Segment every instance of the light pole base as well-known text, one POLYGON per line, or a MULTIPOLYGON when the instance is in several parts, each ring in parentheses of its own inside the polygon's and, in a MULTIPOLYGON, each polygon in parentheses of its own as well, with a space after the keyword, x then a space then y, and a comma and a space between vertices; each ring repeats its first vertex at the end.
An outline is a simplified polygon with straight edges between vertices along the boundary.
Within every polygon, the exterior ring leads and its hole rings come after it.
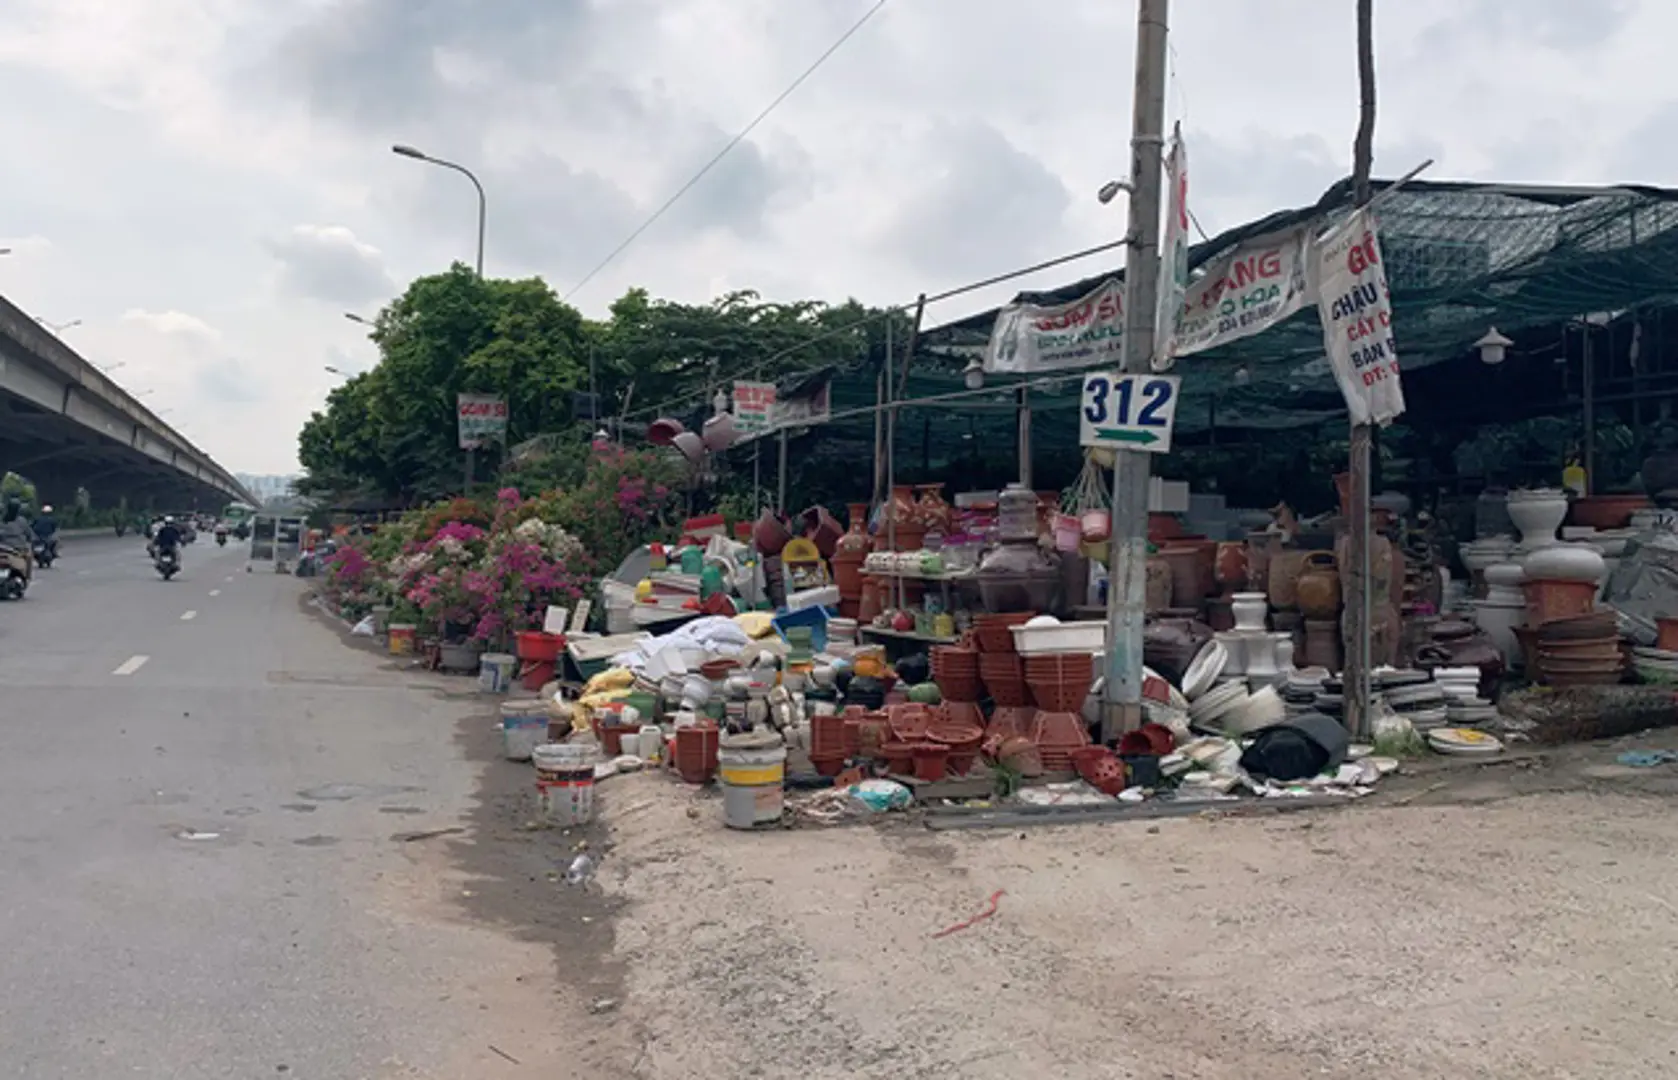
POLYGON ((1139 729, 1144 721, 1141 703, 1103 702, 1101 713, 1101 733, 1103 742, 1114 741, 1124 734, 1139 729))

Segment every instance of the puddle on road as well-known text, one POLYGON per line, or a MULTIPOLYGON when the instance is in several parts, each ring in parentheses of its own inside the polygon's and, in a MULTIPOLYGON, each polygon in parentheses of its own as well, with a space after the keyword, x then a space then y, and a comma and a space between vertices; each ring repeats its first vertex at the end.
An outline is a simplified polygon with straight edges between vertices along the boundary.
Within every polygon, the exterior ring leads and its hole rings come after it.
POLYGON ((317 802, 349 801, 359 798, 377 797, 381 798, 424 791, 423 787, 384 785, 370 785, 350 783, 330 783, 298 791, 301 798, 317 802))

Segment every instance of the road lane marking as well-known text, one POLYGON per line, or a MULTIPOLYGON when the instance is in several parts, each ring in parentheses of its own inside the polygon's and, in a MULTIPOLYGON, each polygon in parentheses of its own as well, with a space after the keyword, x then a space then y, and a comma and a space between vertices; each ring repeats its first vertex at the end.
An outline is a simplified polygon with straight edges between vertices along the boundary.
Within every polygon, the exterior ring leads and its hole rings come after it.
POLYGON ((135 655, 130 658, 112 672, 113 676, 131 676, 148 662, 150 656, 142 655, 135 655))
POLYGON ((220 589, 210 589, 208 596, 215 597, 220 595, 221 591, 220 589))
POLYGON ((180 617, 180 621, 190 621, 196 618, 197 614, 198 614, 196 610, 188 610, 180 617))
POLYGON ((234 577, 230 575, 230 576, 225 577, 224 582, 230 583, 234 581, 234 577))

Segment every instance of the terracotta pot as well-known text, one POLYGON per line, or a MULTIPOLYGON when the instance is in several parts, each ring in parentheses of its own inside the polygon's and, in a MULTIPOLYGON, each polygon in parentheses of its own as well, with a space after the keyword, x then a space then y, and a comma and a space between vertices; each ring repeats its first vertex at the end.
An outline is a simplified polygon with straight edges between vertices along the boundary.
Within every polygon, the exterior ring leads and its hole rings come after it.
POLYGON ((1325 620, 1337 618, 1341 603, 1341 584, 1334 555, 1326 552, 1311 552, 1306 554, 1296 581, 1297 605, 1307 619, 1325 620))
POLYGON ((1523 587, 1527 603, 1526 620, 1528 626, 1537 627, 1553 620, 1587 613, 1593 610, 1597 588, 1595 582, 1542 580, 1524 582, 1523 587))
POLYGON ((1341 638, 1338 621, 1334 619, 1305 619, 1304 624, 1304 666, 1320 666, 1332 671, 1340 671, 1342 664, 1341 638))
POLYGON ((1173 598, 1173 583, 1171 563, 1157 554, 1147 559, 1145 569, 1146 581, 1145 613, 1154 614, 1171 607, 1173 598))
POLYGON ((913 774, 916 779, 926 782, 933 782, 943 779, 947 771, 950 750, 947 745, 931 742, 914 743, 911 750, 913 774))
POLYGON ((948 533, 951 529, 954 508, 943 499, 941 492, 944 485, 940 483, 917 485, 917 489, 920 493, 917 502, 917 511, 924 528, 948 533))
POLYGON ((824 506, 816 505, 805 510, 801 515, 804 526, 804 535, 815 545, 822 559, 831 559, 836 550, 837 541, 845 534, 845 529, 824 506))
POLYGON ((1237 541, 1218 542, 1215 554, 1215 580, 1227 592, 1243 591, 1247 587, 1249 568, 1246 543, 1237 541))
POLYGON ((767 556, 779 555, 791 538, 791 534, 772 510, 766 508, 759 517, 753 527, 753 536, 754 544, 761 553, 767 556))
POLYGON ((1253 532, 1248 534, 1247 545, 1247 553, 1248 581, 1245 589, 1256 592, 1266 592, 1268 588, 1270 562, 1274 552, 1280 550, 1279 540, 1271 534, 1264 532, 1253 532))
POLYGON ((1268 568, 1268 589, 1271 606, 1282 609, 1294 609, 1298 606, 1297 585, 1299 576, 1304 567, 1304 562, 1309 552, 1295 549, 1284 549, 1272 552, 1268 568))
POLYGON ((1198 607, 1201 601, 1214 590, 1215 584, 1211 561, 1215 553, 1215 545, 1208 547, 1198 544, 1181 544, 1165 548, 1160 555, 1171 568, 1173 605, 1179 607, 1198 607))
POLYGON ((1658 632, 1657 648, 1667 651, 1678 652, 1678 618, 1660 617, 1656 619, 1658 632))
POLYGON ((1604 530, 1624 528, 1629 525, 1632 514, 1637 510, 1650 506, 1647 496, 1630 494, 1588 496, 1576 499, 1570 505, 1568 519, 1573 525, 1604 530))

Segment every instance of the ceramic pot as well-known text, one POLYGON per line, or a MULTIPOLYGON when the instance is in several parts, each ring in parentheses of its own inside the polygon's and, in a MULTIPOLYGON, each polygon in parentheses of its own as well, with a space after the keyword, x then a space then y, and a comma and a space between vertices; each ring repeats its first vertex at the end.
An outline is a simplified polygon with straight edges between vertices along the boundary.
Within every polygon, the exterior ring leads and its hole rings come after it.
POLYGON ((1292 671, 1294 667, 1294 657, 1296 647, 1293 634, 1286 632, 1278 632, 1273 635, 1276 643, 1275 647, 1278 672, 1285 672, 1292 671))
POLYGON ((1160 554, 1171 570, 1173 606, 1186 608, 1197 607, 1210 591, 1210 574, 1203 574, 1203 556, 1200 547, 1183 545, 1165 548, 1160 554))
POLYGON ((1602 553, 1592 545, 1580 543, 1564 543, 1538 549, 1528 555, 1522 564, 1526 578, 1567 581, 1586 581, 1596 584, 1604 578, 1607 569, 1602 553))
POLYGON ((1240 676, 1247 673, 1247 652, 1248 642, 1251 635, 1236 631, 1216 632, 1213 637, 1224 649, 1227 658, 1220 676, 1240 676))
POLYGON ((1172 607, 1173 591, 1172 569, 1169 561, 1160 556, 1156 555, 1148 558, 1145 565, 1146 585, 1145 613, 1154 614, 1172 607))
POLYGON ((1658 452, 1645 459, 1641 467, 1641 475, 1645 491, 1658 502, 1663 495, 1667 495, 1669 502, 1671 497, 1667 494, 1678 490, 1678 448, 1658 452))
POLYGON ((1246 588, 1252 591, 1263 592, 1268 588, 1269 565, 1273 549, 1280 547, 1276 538, 1265 532, 1253 532, 1248 534, 1246 558, 1247 556, 1248 579, 1246 588))
POLYGON ((1304 658, 1307 666, 1324 667, 1332 672, 1341 670, 1341 646, 1338 619, 1311 619, 1304 619, 1304 658))
MULTIPOLYGON (((1375 602, 1382 602, 1392 594, 1395 584, 1395 547, 1386 536, 1373 532, 1369 537, 1369 554, 1370 594, 1375 602)), ((1339 535, 1336 541, 1335 554, 1342 581, 1342 594, 1350 593, 1352 566, 1349 533, 1339 535)), ((1396 584, 1402 594, 1402 573, 1400 567, 1396 584)))
POLYGON ((1337 618, 1341 604, 1341 584, 1334 555, 1326 552, 1311 552, 1306 555, 1296 585, 1298 607, 1308 620, 1331 620, 1337 618))
POLYGON ((1247 548, 1244 542, 1227 541, 1218 543, 1215 553, 1214 567, 1216 583, 1228 594, 1245 589, 1248 581, 1248 569, 1247 548))
POLYGON ((1265 594, 1261 592, 1236 592, 1232 598, 1232 612, 1235 622, 1235 629, 1241 631, 1262 631, 1266 629, 1265 622, 1268 612, 1268 603, 1265 594))
POLYGON ((1276 652, 1277 636, 1267 633, 1251 633, 1243 635, 1246 654, 1244 674, 1250 678, 1266 679, 1274 677, 1278 672, 1276 652))
POLYGON ((836 552, 839 539, 847 532, 824 506, 817 505, 806 509, 801 515, 804 525, 804 536, 812 541, 823 559, 831 559, 836 552))
POLYGON ((1268 590, 1270 603, 1274 608, 1293 609, 1298 606, 1297 585, 1308 552, 1301 550, 1285 549, 1271 552, 1268 570, 1268 590))
POLYGON ((1556 530, 1567 515, 1568 505, 1565 493, 1555 489, 1523 490, 1510 494, 1507 503, 1507 509, 1510 517, 1521 534, 1521 549, 1530 551, 1556 542, 1556 530))
POLYGON ((1649 502, 1645 496, 1639 495, 1620 494, 1587 496, 1576 499, 1571 504, 1568 519, 1573 525, 1604 530, 1622 529, 1629 524, 1633 513, 1648 506, 1649 502))
POLYGON ((941 492, 944 485, 940 483, 918 485, 917 489, 920 493, 917 502, 917 508, 922 524, 930 531, 938 531, 947 533, 952 530, 953 508, 943 498, 941 492))
POLYGON ((1522 658, 1521 646, 1514 630, 1523 623, 1525 615, 1524 601, 1518 604, 1488 600, 1473 600, 1474 622, 1502 658, 1506 668, 1516 666, 1522 658))

